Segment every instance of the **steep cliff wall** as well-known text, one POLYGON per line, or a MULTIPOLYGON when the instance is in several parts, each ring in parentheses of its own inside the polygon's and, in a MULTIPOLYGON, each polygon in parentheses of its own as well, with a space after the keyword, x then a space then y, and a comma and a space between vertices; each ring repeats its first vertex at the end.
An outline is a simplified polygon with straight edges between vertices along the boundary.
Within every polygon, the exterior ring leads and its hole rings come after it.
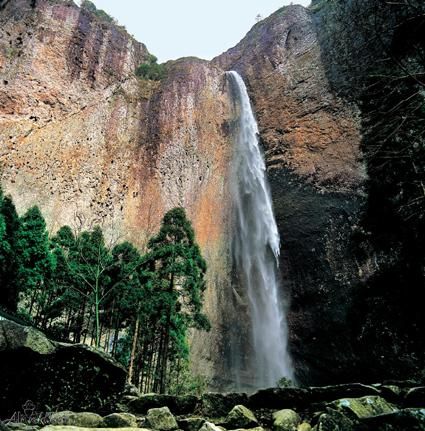
POLYGON ((212 321, 213 329, 207 338, 199 337, 195 349, 202 358, 202 371, 212 376, 221 354, 224 317, 229 291, 229 268, 226 235, 228 223, 227 176, 231 151, 227 126, 231 113, 223 72, 207 62, 190 58, 168 64, 167 78, 160 83, 141 80, 133 73, 148 53, 145 47, 128 35, 124 29, 98 19, 95 15, 78 7, 72 2, 57 0, 14 0, 3 4, 0 14, 0 156, 2 185, 6 193, 11 194, 20 212, 35 204, 39 205, 52 231, 65 224, 80 230, 100 224, 111 240, 126 237, 143 248, 149 236, 156 232, 164 212, 178 205, 186 207, 209 268, 205 308, 212 321))
MULTIPOLYGON (((254 26, 247 36, 235 47, 210 62, 189 58, 167 63, 167 77, 159 83, 137 79, 133 72, 149 52, 121 28, 77 7, 74 3, 60 0, 12 0, 0 2, 0 157, 2 185, 7 193, 11 193, 21 212, 33 204, 39 204, 52 231, 65 223, 79 229, 101 224, 111 238, 125 236, 143 248, 149 235, 156 231, 165 211, 179 204, 186 207, 209 268, 205 309, 214 327, 208 335, 194 333, 192 348, 195 370, 210 377, 215 388, 231 388, 232 344, 246 341, 247 318, 243 295, 230 284, 233 277, 228 247, 230 205, 227 186, 232 153, 231 131, 232 111, 224 70, 236 69, 245 79, 259 123, 279 230, 282 238, 281 263, 283 286, 290 299, 287 304, 290 330, 290 345, 299 382, 318 383, 359 379, 372 362, 372 370, 366 379, 393 377, 384 367, 387 356, 399 364, 396 352, 386 347, 380 360, 372 352, 385 328, 379 333, 371 329, 378 321, 369 302, 369 286, 373 286, 372 304, 384 303, 386 280, 400 268, 396 265, 387 273, 385 263, 398 258, 407 226, 394 241, 380 246, 371 237, 380 240, 388 236, 390 228, 379 231, 378 226, 386 206, 368 218, 383 179, 376 176, 369 159, 363 161, 364 140, 369 131, 363 96, 349 97, 354 85, 353 73, 331 57, 337 52, 356 51, 357 43, 334 46, 329 41, 336 41, 332 31, 324 31, 324 20, 327 1, 315 1, 311 10, 296 6, 285 7, 254 26), (368 320, 369 338, 363 338, 363 320, 368 320)), ((412 235, 413 246, 405 257, 404 274, 408 274, 411 250, 420 250, 418 235, 412 235)), ((421 279, 419 263, 414 278, 400 277, 400 284, 421 279)), ((403 354, 415 356, 408 340, 403 354)), ((338 28, 347 37, 356 28, 338 28)), ((403 311, 394 306, 397 315, 402 319, 403 311)), ((420 318, 411 323, 420 328, 420 318)))
POLYGON ((282 240, 281 263, 284 290, 290 299, 289 322, 291 335, 290 346, 299 380, 314 382, 337 379, 351 366, 355 353, 351 349, 351 341, 347 335, 347 319, 352 289, 359 275, 359 265, 352 259, 350 239, 358 228, 358 220, 361 213, 365 175, 360 149, 360 125, 357 108, 337 96, 331 89, 326 75, 316 31, 310 11, 300 6, 283 8, 255 26, 238 45, 212 61, 226 69, 234 69, 240 72, 246 80, 258 119, 271 185, 276 216, 282 240))

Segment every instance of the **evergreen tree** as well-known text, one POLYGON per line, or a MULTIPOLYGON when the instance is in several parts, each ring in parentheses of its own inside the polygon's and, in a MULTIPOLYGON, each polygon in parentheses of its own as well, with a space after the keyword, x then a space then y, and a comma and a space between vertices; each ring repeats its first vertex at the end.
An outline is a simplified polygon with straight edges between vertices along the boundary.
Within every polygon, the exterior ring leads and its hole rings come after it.
POLYGON ((9 196, 4 197, 0 188, 0 191, 0 262, 0 304, 12 311, 17 311, 18 295, 18 290, 16 282, 17 272, 17 265, 15 256, 16 234, 19 227, 19 218, 12 200, 9 196))
POLYGON ((187 218, 183 208, 174 208, 165 215, 158 235, 151 239, 148 245, 149 249, 149 257, 154 263, 156 278, 156 293, 161 309, 159 345, 154 390, 164 393, 166 389, 168 362, 170 358, 186 358, 187 354, 183 340, 185 340, 187 329, 193 327, 206 330, 210 328, 208 320, 201 310, 205 283, 206 262, 202 257, 198 246, 195 242, 195 235, 190 222, 187 218))
POLYGON ((35 314, 36 320, 39 318, 40 313, 48 298, 48 280, 50 279, 55 266, 54 256, 50 253, 48 234, 45 221, 38 207, 34 206, 25 213, 20 220, 20 224, 16 234, 15 249, 15 256, 17 265, 16 284, 23 293, 27 301, 29 314, 35 314))

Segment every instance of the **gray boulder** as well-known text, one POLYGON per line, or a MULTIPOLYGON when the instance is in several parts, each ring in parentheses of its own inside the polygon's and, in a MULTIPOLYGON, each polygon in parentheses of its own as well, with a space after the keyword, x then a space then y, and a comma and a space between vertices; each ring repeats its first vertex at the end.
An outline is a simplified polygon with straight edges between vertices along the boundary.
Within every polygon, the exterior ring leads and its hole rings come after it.
POLYGON ((225 419, 226 428, 230 429, 239 428, 252 428, 258 426, 258 421, 252 411, 242 405, 237 405, 231 410, 227 416, 226 421, 225 419))
POLYGON ((78 413, 70 411, 63 411, 51 414, 50 421, 51 425, 57 425, 72 426, 88 428, 99 428, 102 424, 102 417, 95 413, 86 412, 82 412, 78 413))
POLYGON ((104 417, 102 423, 102 427, 111 428, 121 428, 125 427, 136 428, 138 427, 137 420, 136 416, 132 414, 128 413, 114 413, 104 417))
POLYGON ((273 430, 278 431, 297 431, 297 428, 301 421, 300 417, 295 411, 288 409, 284 409, 273 413, 273 430))
POLYGON ((377 396, 366 396, 368 397, 354 398, 346 398, 340 399, 328 404, 329 408, 339 411, 352 418, 358 419, 390 413, 397 411, 397 408, 381 397, 377 396))
POLYGON ((147 417, 147 425, 151 428, 155 430, 164 431, 172 431, 178 429, 178 425, 176 419, 172 414, 168 407, 164 407, 160 408, 155 408, 148 410, 147 417))

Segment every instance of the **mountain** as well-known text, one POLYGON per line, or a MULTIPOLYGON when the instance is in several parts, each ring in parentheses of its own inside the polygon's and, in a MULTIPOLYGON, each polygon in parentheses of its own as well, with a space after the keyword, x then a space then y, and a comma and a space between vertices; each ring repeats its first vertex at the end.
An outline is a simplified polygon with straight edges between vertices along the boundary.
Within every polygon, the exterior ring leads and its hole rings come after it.
POLYGON ((231 231, 229 181, 232 152, 232 102, 224 71, 236 70, 244 77, 258 121, 278 226, 282 241, 280 260, 282 284, 289 297, 288 310, 290 346, 299 382, 317 384, 359 380, 413 377, 423 363, 423 311, 417 299, 423 280, 423 217, 399 209, 419 199, 423 171, 423 109, 402 105, 406 102, 423 103, 423 16, 415 9, 374 1, 347 2, 315 1, 310 8, 286 6, 255 25, 239 44, 210 62, 190 57, 166 63, 166 77, 160 81, 141 80, 134 70, 149 57, 149 52, 120 26, 66 0, 3 0, 0 4, 0 152, 2 187, 12 196, 20 212, 35 204, 40 206, 52 232, 66 223, 78 229, 100 224, 111 239, 126 237, 143 249, 149 236, 157 230, 163 213, 175 206, 186 207, 209 268, 205 309, 214 329, 207 335, 193 334, 192 355, 195 370, 211 377, 211 386, 222 389, 231 387, 231 349, 246 331, 248 322, 245 292, 234 285, 229 245, 231 231), (417 169, 401 164, 398 149, 389 163, 382 143, 393 142, 417 161, 417 169), (388 70, 417 63, 419 71, 406 70, 410 79, 391 81, 388 70), (398 124, 399 108, 418 121, 398 124), (378 125, 387 131, 384 138, 376 133, 378 125), (387 78, 371 82, 376 74, 387 78), (376 22, 366 19, 374 14, 376 22))

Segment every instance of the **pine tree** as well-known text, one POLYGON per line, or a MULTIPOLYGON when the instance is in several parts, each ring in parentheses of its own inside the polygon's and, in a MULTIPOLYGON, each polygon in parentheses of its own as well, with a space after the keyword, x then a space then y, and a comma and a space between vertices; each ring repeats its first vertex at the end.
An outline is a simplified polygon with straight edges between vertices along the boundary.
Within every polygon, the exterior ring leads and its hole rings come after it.
POLYGON ((17 271, 17 265, 15 256, 16 238, 17 231, 19 227, 19 218, 12 200, 9 196, 4 197, 0 188, 0 218, 1 220, 0 247, 0 305, 12 311, 17 311, 18 295, 18 288, 16 283, 17 271))
POLYGON ((47 301, 48 295, 48 280, 50 279, 55 266, 54 256, 50 253, 48 234, 45 221, 38 207, 34 206, 27 211, 20 219, 20 224, 16 233, 15 252, 15 256, 17 265, 16 280, 16 284, 24 295, 28 303, 28 310, 30 315, 34 313, 37 320, 43 307, 47 301))
POLYGON ((185 338, 188 327, 209 330, 210 326, 208 320, 201 310, 205 284, 206 262, 202 257, 198 246, 195 242, 194 232, 183 208, 174 208, 165 215, 158 235, 151 239, 148 245, 149 249, 149 258, 154 262, 156 277, 156 295, 159 301, 161 309, 160 328, 160 335, 156 368, 156 381, 153 389, 162 393, 166 391, 168 362, 174 347, 174 357, 186 357, 186 353, 181 340, 185 338))

